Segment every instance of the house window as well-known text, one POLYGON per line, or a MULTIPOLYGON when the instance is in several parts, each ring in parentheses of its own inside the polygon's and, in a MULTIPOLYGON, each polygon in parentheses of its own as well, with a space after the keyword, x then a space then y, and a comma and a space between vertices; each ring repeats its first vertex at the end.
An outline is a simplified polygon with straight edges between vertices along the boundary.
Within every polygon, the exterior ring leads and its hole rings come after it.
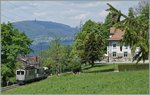
POLYGON ((127 57, 128 56, 128 52, 124 52, 124 57, 127 57))
POLYGON ((115 49, 116 48, 116 44, 113 44, 113 48, 115 49))
POLYGON ((113 52, 113 57, 116 57, 116 52, 113 52))
POLYGON ((120 46, 120 51, 122 51, 122 46, 120 46))

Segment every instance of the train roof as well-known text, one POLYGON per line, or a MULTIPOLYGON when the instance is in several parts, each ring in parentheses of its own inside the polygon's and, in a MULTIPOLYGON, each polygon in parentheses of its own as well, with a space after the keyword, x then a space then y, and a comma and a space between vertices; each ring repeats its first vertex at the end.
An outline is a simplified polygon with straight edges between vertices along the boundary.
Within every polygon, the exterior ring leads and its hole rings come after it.
POLYGON ((17 70, 24 70, 37 69, 49 69, 45 67, 38 67, 32 66, 28 66, 26 67, 20 68, 17 70))

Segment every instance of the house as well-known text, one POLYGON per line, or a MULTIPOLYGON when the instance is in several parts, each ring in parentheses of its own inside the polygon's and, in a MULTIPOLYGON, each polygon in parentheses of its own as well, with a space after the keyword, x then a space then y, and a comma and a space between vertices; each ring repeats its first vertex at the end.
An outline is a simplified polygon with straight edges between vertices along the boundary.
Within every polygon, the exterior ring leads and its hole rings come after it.
POLYGON ((30 66, 39 67, 40 66, 39 57, 37 56, 20 56, 19 59, 23 64, 25 68, 26 67, 30 66))
POLYGON ((119 28, 117 29, 113 27, 110 28, 110 33, 108 41, 109 43, 107 47, 108 62, 115 62, 128 61, 132 61, 131 49, 130 46, 127 46, 121 45, 120 41, 123 37, 124 33, 124 31, 123 31, 119 28))

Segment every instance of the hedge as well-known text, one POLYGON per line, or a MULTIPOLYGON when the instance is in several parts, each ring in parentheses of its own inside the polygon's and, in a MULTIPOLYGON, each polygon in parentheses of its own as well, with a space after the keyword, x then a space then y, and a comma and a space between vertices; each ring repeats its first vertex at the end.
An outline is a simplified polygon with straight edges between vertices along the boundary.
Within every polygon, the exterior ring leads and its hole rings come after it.
POLYGON ((148 70, 149 68, 149 64, 121 64, 119 65, 118 66, 118 70, 121 71, 130 71, 143 70, 148 70))

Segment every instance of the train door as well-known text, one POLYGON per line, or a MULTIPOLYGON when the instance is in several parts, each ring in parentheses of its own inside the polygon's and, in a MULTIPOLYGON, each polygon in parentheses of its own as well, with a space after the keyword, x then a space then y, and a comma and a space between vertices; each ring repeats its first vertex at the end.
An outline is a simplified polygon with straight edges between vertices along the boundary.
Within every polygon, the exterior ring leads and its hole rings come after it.
POLYGON ((39 71, 40 73, 39 69, 37 69, 35 70, 36 78, 40 77, 39 76, 39 71))

